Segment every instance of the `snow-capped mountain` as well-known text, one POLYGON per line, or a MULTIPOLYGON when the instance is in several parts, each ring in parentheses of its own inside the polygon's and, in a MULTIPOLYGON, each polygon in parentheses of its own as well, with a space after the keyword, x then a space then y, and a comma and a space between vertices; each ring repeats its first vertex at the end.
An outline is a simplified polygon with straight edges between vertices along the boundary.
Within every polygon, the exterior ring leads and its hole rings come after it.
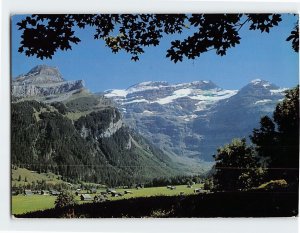
MULTIPOLYGON (((182 106, 178 108, 174 114, 178 115, 180 111, 190 110, 197 112, 209 107, 220 100, 229 98, 238 92, 235 90, 225 90, 220 88, 210 81, 196 81, 189 83, 184 83, 172 85, 166 82, 145 82, 132 86, 125 90, 110 90, 105 92, 105 96, 114 99, 118 103, 127 108, 127 104, 131 107, 136 104, 141 104, 148 105, 149 108, 157 106, 157 104, 164 106, 164 108, 175 107, 184 104, 182 100, 188 98, 193 104, 189 106, 194 109, 187 108, 187 106, 182 106)), ((147 109, 149 113, 151 109, 147 109)))
POLYGON ((109 90, 104 93, 105 96, 111 98, 116 102, 123 114, 128 124, 135 128, 144 136, 164 150, 172 154, 200 158, 204 160, 211 160, 213 155, 218 147, 229 142, 235 137, 247 137, 251 132, 254 127, 257 127, 261 116, 272 114, 276 105, 284 96, 283 91, 286 89, 281 89, 275 85, 263 80, 257 79, 251 82, 240 90, 227 90, 219 87, 211 81, 197 81, 189 83, 171 84, 164 82, 145 82, 134 85, 125 90, 109 90))

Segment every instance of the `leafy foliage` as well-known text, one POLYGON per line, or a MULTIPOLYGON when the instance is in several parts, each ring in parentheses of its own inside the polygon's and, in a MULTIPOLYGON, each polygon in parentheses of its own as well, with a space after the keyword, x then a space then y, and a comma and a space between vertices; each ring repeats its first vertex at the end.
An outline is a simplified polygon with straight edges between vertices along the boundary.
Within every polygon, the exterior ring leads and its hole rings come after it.
POLYGON ((93 202, 95 203, 99 203, 107 201, 107 198, 102 195, 95 195, 94 198, 93 202))
POLYGON ((291 41, 292 43, 292 47, 296 53, 297 52, 299 51, 299 27, 298 23, 299 23, 297 20, 296 26, 295 26, 293 31, 291 31, 291 35, 285 40, 287 41, 291 41))
POLYGON ((219 149, 215 159, 216 161, 214 178, 215 188, 218 190, 231 190, 248 189, 256 186, 263 180, 282 180, 287 181, 292 190, 297 190, 299 177, 298 178, 299 166, 299 86, 287 91, 285 98, 282 102, 278 104, 273 115, 273 119, 267 116, 262 117, 260 123, 260 129, 253 129, 253 135, 249 136, 255 147, 251 148, 246 145, 246 139, 234 140, 229 144, 219 149))
POLYGON ((75 197, 71 192, 69 192, 65 191, 63 192, 62 192, 58 195, 56 200, 55 201, 55 208, 62 208, 68 206, 73 206, 78 203, 76 202, 75 197))
MULTIPOLYGON (((175 40, 171 42, 171 47, 167 51, 166 56, 176 63, 184 58, 193 59, 210 50, 215 50, 216 54, 221 56, 225 55, 228 49, 234 47, 240 43, 241 38, 239 34, 240 29, 248 24, 250 30, 258 30, 268 33, 272 27, 277 26, 282 19, 280 14, 169 14, 81 14, 53 15, 34 14, 29 16, 17 23, 18 29, 22 31, 21 44, 18 51, 28 56, 35 56, 40 59, 47 58, 51 58, 57 50, 70 50, 73 44, 78 44, 81 40, 75 34, 75 28, 83 29, 87 27, 94 27, 94 39, 103 40, 113 53, 116 53, 123 50, 131 55, 131 59, 135 61, 139 60, 139 55, 143 54, 146 47, 159 45, 160 41, 165 35, 180 34, 186 30, 190 30, 193 34, 182 40, 175 40)), ((299 38, 298 28, 297 25, 286 40, 292 40, 293 49, 298 52, 299 48, 298 44, 299 38)))
POLYGON ((294 182, 298 180, 299 150, 298 145, 299 147, 299 86, 298 86, 286 92, 285 99, 280 103, 277 106, 272 119, 268 117, 263 117, 260 123, 260 129, 253 129, 253 135, 250 137, 252 141, 256 146, 256 150, 259 156, 267 161, 267 165, 270 169, 270 174, 271 178, 284 178, 289 181, 294 182))
POLYGON ((217 154, 215 157, 216 165, 215 163, 214 185, 217 190, 224 190, 228 191, 248 189, 257 185, 258 185, 261 179, 263 171, 260 169, 257 157, 254 156, 252 149, 246 145, 246 139, 234 139, 231 143, 223 147, 218 149, 217 154))

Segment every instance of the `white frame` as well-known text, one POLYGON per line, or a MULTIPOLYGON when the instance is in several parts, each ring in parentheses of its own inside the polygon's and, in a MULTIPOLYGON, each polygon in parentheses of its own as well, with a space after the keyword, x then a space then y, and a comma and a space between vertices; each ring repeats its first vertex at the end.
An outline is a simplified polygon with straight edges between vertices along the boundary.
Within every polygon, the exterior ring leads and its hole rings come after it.
POLYGON ((1 131, 0 136, 0 153, 1 157, 0 170, 0 231, 51 231, 62 232, 71 231, 92 232, 96 231, 111 232, 186 232, 191 231, 232 233, 239 232, 248 233, 257 232, 267 232, 278 233, 287 232, 291 233, 298 232, 299 223, 298 218, 243 218, 227 219, 223 218, 207 219, 108 219, 13 219, 10 214, 10 204, 11 200, 10 189, 10 70, 10 16, 14 14, 39 13, 139 13, 189 13, 193 12, 206 13, 222 13, 227 12, 234 13, 255 12, 260 13, 267 12, 290 13, 299 13, 300 7, 300 2, 297 0, 288 1, 282 0, 263 0, 241 1, 233 0, 229 1, 221 0, 200 1, 194 0, 110 0, 103 1, 91 0, 78 1, 70 0, 0 0, 0 20, 1 29, 0 46, 1 50, 0 63, 1 76, 0 79, 0 127, 1 131))

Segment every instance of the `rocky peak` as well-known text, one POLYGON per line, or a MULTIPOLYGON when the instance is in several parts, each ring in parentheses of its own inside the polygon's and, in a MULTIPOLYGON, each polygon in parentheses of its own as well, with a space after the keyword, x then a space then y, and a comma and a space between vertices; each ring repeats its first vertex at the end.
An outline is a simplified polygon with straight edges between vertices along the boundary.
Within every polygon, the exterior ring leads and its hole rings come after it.
POLYGON ((84 84, 82 80, 69 81, 65 81, 62 76, 58 68, 45 65, 38 65, 30 70, 29 72, 24 75, 21 75, 14 79, 12 83, 12 95, 19 98, 27 97, 32 96, 50 96, 64 94, 71 94, 71 92, 75 92, 83 88, 84 88, 84 84))
POLYGON ((259 96, 261 97, 265 95, 270 95, 280 89, 279 87, 267 81, 259 79, 255 79, 253 80, 239 91, 238 94, 240 95, 259 96))
POLYGON ((62 77, 61 73, 59 72, 58 68, 45 65, 38 65, 30 70, 27 74, 23 75, 17 77, 17 78, 13 81, 21 84, 39 84, 50 83, 63 82, 64 80, 62 77))

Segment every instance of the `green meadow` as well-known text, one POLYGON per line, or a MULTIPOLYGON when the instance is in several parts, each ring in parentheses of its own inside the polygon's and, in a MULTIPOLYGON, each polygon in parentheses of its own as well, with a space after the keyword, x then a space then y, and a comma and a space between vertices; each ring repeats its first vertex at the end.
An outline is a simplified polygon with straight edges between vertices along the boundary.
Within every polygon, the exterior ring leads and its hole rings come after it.
MULTIPOLYGON (((133 192, 131 194, 124 194, 123 196, 113 197, 109 196, 108 200, 111 201, 123 199, 135 198, 140 197, 163 196, 173 196, 180 195, 181 191, 186 195, 193 195, 195 188, 203 188, 203 184, 197 184, 192 186, 193 188, 188 188, 187 185, 177 185, 175 190, 169 190, 166 186, 162 187, 153 187, 138 189, 114 189, 118 192, 123 194, 125 190, 133 192)), ((54 196, 33 194, 35 195, 26 196, 22 195, 12 196, 12 214, 20 214, 39 210, 43 210, 51 208, 54 208, 54 204, 56 197, 54 196)), ((86 203, 90 201, 80 201, 80 193, 76 198, 79 204, 86 203)), ((102 191, 105 191, 105 189, 99 189, 96 194, 89 194, 93 197, 98 194, 102 191)), ((84 191, 80 192, 84 194, 84 191)))

